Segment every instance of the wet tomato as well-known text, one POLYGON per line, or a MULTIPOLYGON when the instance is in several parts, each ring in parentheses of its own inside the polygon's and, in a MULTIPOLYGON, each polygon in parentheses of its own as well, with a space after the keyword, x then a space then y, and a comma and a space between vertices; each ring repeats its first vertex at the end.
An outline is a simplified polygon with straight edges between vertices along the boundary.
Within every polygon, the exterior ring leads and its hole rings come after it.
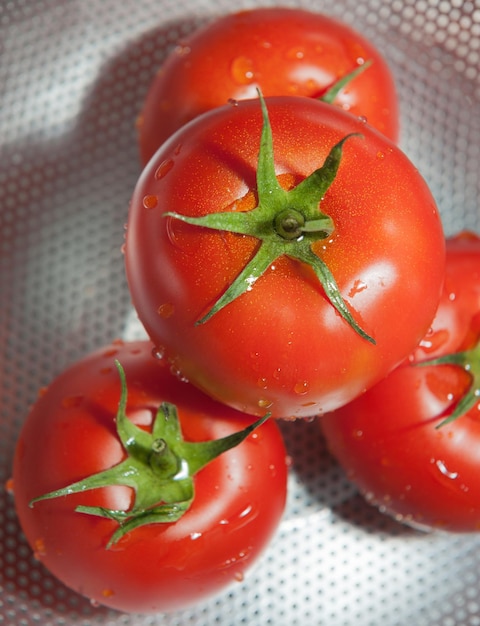
POLYGON ((398 520, 421 527, 463 532, 480 530, 480 484, 478 478, 480 467, 480 347, 480 239, 468 232, 447 240, 447 261, 445 287, 436 316, 431 328, 407 361, 373 388, 350 404, 322 418, 321 424, 331 450, 368 500, 398 520))
POLYGON ((184 124, 205 111, 224 104, 230 99, 237 100, 256 97, 258 87, 265 96, 290 95, 323 98, 356 116, 362 116, 373 126, 393 140, 397 142, 399 121, 398 104, 393 75, 382 55, 372 43, 349 26, 329 16, 297 8, 278 7, 268 8, 264 7, 232 13, 216 18, 185 39, 176 47, 155 76, 138 119, 138 135, 142 160, 145 164, 165 139, 184 124), (339 89, 339 81, 356 72, 366 63, 370 64, 339 89))
POLYGON ((90 355, 68 368, 42 393, 25 422, 17 444, 13 472, 15 504, 23 530, 38 559, 65 584, 95 602, 127 612, 148 613, 181 609, 213 594, 241 578, 271 540, 282 515, 286 496, 286 452, 277 424, 269 419, 250 433, 252 419, 216 403, 173 375, 168 367, 151 355, 151 343, 143 341, 128 343, 117 342, 90 355), (115 366, 115 360, 122 364, 123 380, 115 366))
POLYGON ((357 118, 312 98, 287 96, 246 100, 212 109, 175 133, 147 164, 133 192, 126 234, 125 256, 127 277, 133 304, 150 338, 174 368, 209 395, 239 410, 260 415, 267 409, 276 417, 303 417, 338 408, 384 377, 412 351, 428 329, 439 300, 444 273, 444 234, 433 196, 418 171, 397 146, 357 118))

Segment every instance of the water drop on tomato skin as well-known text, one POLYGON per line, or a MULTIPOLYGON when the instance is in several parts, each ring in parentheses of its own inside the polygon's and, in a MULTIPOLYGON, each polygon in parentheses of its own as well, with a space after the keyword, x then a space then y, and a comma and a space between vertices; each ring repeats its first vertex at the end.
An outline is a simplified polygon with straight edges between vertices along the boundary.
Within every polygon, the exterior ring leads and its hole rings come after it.
POLYGON ((175 310, 175 306, 171 303, 164 303, 158 307, 157 312, 162 318, 167 319, 171 317, 174 314, 175 310))
POLYGON ((368 285, 363 281, 359 279, 356 279, 351 289, 348 294, 350 298, 354 297, 357 294, 362 292, 368 288, 368 285))
POLYGON ((231 76, 234 81, 239 84, 244 85, 252 83, 255 77, 254 73, 253 62, 250 58, 243 56, 239 56, 234 59, 231 64, 231 76))
POLYGON ((267 399, 259 399, 257 403, 259 408, 264 409, 270 408, 273 404, 273 402, 267 399))
POLYGON ((35 540, 33 547, 33 555, 36 561, 37 560, 41 560, 42 558, 46 556, 46 548, 44 540, 41 538, 39 538, 35 540))
POLYGON ((75 396, 70 396, 63 399, 61 403, 62 407, 68 409, 73 408, 79 406, 82 402, 85 396, 81 395, 77 395, 75 396))
POLYGON ((445 329, 437 331, 430 330, 427 334, 421 341, 419 344, 419 348, 421 348, 423 352, 428 353, 434 352, 440 349, 449 339, 449 332, 445 329))
POLYGON ((164 159, 166 160, 162 161, 155 171, 154 176, 155 180, 160 180, 164 178, 173 167, 174 163, 173 159, 164 159))
POLYGON ((184 375, 179 367, 173 363, 172 363, 170 367, 170 371, 172 375, 176 377, 180 382, 184 382, 187 383, 189 382, 188 378, 184 375))
POLYGON ((143 199, 143 204, 144 208, 149 209, 151 209, 155 208, 158 204, 158 197, 154 195, 145 195, 143 199))
POLYGON ((298 395, 303 395, 307 393, 309 389, 309 383, 306 381, 300 381, 295 384, 294 388, 294 392, 298 395))
POLYGON ((441 459, 433 460, 432 458, 432 461, 442 476, 444 476, 450 480, 454 480, 459 477, 458 476, 458 472, 452 471, 448 469, 444 461, 440 460, 441 459))
POLYGON ((286 55, 287 59, 300 60, 304 59, 305 55, 305 49, 301 47, 294 47, 296 48, 292 48, 287 51, 286 55))
POLYGON ((165 354, 165 348, 162 346, 154 346, 151 351, 152 356, 156 359, 158 360, 162 360, 164 358, 165 354))

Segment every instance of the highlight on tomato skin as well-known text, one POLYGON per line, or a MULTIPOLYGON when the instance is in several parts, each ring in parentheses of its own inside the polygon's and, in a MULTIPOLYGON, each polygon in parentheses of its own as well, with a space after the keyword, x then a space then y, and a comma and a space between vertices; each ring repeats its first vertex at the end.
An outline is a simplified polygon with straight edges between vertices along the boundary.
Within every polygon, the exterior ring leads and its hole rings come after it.
POLYGON ((365 123, 335 107, 307 97, 282 96, 265 98, 271 133, 266 132, 260 99, 244 100, 208 111, 174 133, 146 165, 132 193, 124 247, 127 279, 134 307, 153 344, 161 347, 186 378, 216 400, 255 416, 269 410, 277 418, 307 417, 336 409, 380 380, 412 351, 429 327, 440 296, 444 270, 444 233, 434 197, 418 170, 394 143, 365 123), (290 240, 276 227, 276 218, 284 212, 286 199, 296 199, 292 207, 310 226, 298 237, 290 240), (315 204, 303 202, 320 178, 325 193, 315 204), (235 299, 211 316, 212 309, 234 291, 235 299), (346 310, 353 318, 356 328, 341 314, 346 310), (313 212, 323 223, 317 232, 313 212), (337 285, 332 297, 324 287, 337 285))
POLYGON ((394 77, 383 55, 368 39, 348 25, 330 16, 300 8, 276 7, 264 7, 235 12, 214 18, 178 43, 153 79, 137 121, 138 140, 142 163, 146 164, 156 150, 174 131, 204 112, 232 101, 256 97, 259 88, 265 97, 284 95, 326 98, 339 108, 363 119, 395 142, 399 139, 399 108, 394 77), (335 84, 366 63, 370 66, 353 78, 334 95, 327 93, 335 84))
POLYGON ((480 237, 473 232, 463 232, 446 240, 447 259, 444 289, 436 315, 431 327, 410 357, 380 383, 349 404, 322 418, 319 423, 330 450, 368 501, 400 522, 425 530, 438 530, 454 532, 480 532, 480 485, 479 481, 480 409, 480 237))
MULTIPOLYGON (((126 485, 118 481, 109 486, 74 491, 32 503, 37 498, 88 477, 119 467, 128 457, 117 432, 121 382, 115 361, 122 363, 128 388, 126 403, 127 433, 134 433, 139 441, 126 440, 127 447, 137 460, 150 459, 143 446, 155 424, 158 407, 171 402, 177 408, 181 432, 172 431, 171 415, 167 420, 164 438, 174 455, 185 450, 193 455, 188 464, 198 465, 200 456, 213 441, 233 436, 254 423, 252 418, 215 402, 173 374, 171 364, 152 355, 153 345, 147 341, 117 341, 88 355, 61 373, 39 397, 25 421, 15 451, 12 486, 19 521, 35 556, 63 583, 95 603, 130 613, 155 613, 179 610, 204 600, 241 581, 272 540, 282 517, 286 500, 287 454, 278 424, 269 419, 238 444, 204 466, 193 476, 194 498, 184 514, 176 522, 160 521, 134 527, 112 541, 123 512, 129 513, 152 491, 133 491, 126 471, 126 485)), ((184 487, 187 468, 182 460, 172 482, 184 487)), ((154 452, 161 448, 154 442, 154 452)))

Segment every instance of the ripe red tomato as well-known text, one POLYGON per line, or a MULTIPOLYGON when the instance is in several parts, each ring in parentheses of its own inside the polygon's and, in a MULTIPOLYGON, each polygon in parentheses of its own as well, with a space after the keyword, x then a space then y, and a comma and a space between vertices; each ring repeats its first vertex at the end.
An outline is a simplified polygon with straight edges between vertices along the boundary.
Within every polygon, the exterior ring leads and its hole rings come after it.
POLYGON ((110 547, 106 547, 118 525, 111 519, 75 512, 75 506, 105 507, 114 511, 130 509, 133 495, 131 487, 116 485, 36 502, 33 507, 28 506, 32 499, 116 465, 126 457, 115 429, 115 418, 120 395, 120 380, 113 361, 117 358, 124 367, 128 387, 127 418, 148 433, 159 404, 165 401, 176 403, 184 437, 187 442, 207 441, 229 435, 246 427, 252 420, 213 401, 171 374, 168 367, 152 357, 150 342, 115 343, 78 362, 58 377, 39 398, 24 424, 16 450, 13 472, 15 503, 21 525, 35 554, 50 571, 71 588, 96 602, 122 611, 143 613, 160 612, 183 608, 213 594, 242 577, 269 542, 283 513, 286 495, 286 454, 281 434, 275 422, 268 420, 236 447, 224 453, 202 469, 194 477, 195 496, 191 508, 175 523, 148 524, 130 531, 110 547))
POLYGON ((230 99, 238 100, 256 97, 258 87, 264 96, 293 95, 320 98, 338 81, 366 62, 371 61, 371 66, 344 86, 333 100, 334 104, 356 116, 363 116, 369 123, 394 141, 398 140, 398 104, 393 76, 385 60, 372 43, 350 27, 328 16, 298 8, 275 7, 245 10, 217 18, 195 32, 174 49, 154 78, 138 119, 138 134, 142 162, 146 163, 163 141, 184 124, 205 111, 224 104, 230 99))
POLYGON ((480 239, 468 233, 447 240, 447 262, 445 286, 437 314, 431 328, 416 350, 406 362, 364 395, 334 413, 323 417, 321 424, 331 450, 366 497, 384 511, 407 523, 453 531, 480 531, 480 483, 478 479, 480 468, 480 419, 478 358, 480 325, 480 239), (455 411, 460 399, 470 398, 470 407, 464 415, 447 424, 438 426, 455 411), (417 365, 423 361, 453 355, 460 363, 417 365), (465 350, 473 350, 462 365, 465 350))
POLYGON ((246 413, 261 414, 267 409, 276 417, 305 417, 338 408, 382 378, 411 352, 429 328, 440 296, 444 270, 444 235, 435 202, 422 176, 396 145, 357 119, 329 105, 304 97, 266 98, 273 137, 273 154, 266 158, 266 125, 258 98, 219 107, 197 118, 169 139, 145 168, 132 195, 125 245, 126 271, 133 303, 151 339, 181 374, 213 397, 246 413), (290 210, 305 217, 305 229, 288 240, 277 227, 277 218, 290 210), (347 310, 376 345, 362 337, 344 319, 326 291, 334 279, 347 310), (236 287, 241 280, 243 293, 207 320, 211 307, 236 287), (219 230, 181 221, 214 214, 219 230), (336 175, 329 171, 344 140, 336 175), (222 217, 239 225, 236 233, 223 226, 222 217), (333 276, 320 283, 319 274, 327 267, 333 276), (275 252, 272 260, 262 254, 270 244, 275 252), (301 194, 318 193, 310 205, 301 194), (246 234, 252 225, 259 230, 256 236, 246 234))

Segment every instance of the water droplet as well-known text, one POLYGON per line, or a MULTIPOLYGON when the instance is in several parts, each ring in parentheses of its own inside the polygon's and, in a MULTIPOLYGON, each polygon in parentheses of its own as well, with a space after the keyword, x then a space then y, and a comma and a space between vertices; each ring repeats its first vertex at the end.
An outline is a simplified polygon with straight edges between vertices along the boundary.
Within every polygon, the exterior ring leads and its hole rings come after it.
POLYGON ((192 532, 191 534, 190 532, 190 537, 192 540, 196 540, 200 538, 202 535, 202 533, 200 532, 192 532))
POLYGON ((448 470, 443 460, 435 460, 434 462, 436 466, 439 470, 443 476, 445 476, 450 479, 455 480, 458 476, 458 472, 453 472, 448 470))
POLYGON ((114 592, 113 590, 109 588, 106 588, 102 590, 102 596, 107 598, 112 596, 116 594, 114 592))
POLYGON ((158 203, 158 197, 154 195, 145 195, 143 199, 143 204, 144 208, 148 209, 152 209, 156 207, 158 203))
POLYGON ((172 375, 173 375, 180 381, 185 383, 189 382, 187 377, 183 374, 181 370, 176 364, 172 363, 170 367, 170 371, 172 375))
POLYGON ((166 351, 164 346, 154 346, 151 351, 153 357, 156 359, 160 360, 164 358, 165 354, 166 351))
POLYGON ((103 352, 103 356, 109 358, 111 358, 115 356, 118 352, 118 348, 116 347, 110 347, 103 352))
POLYGON ((384 152, 380 151, 378 151, 376 155, 377 158, 380 159, 384 159, 385 157, 385 156, 384 152))
POLYGON ((296 59, 300 60, 304 58, 305 56, 305 49, 302 47, 296 47, 289 49, 286 54, 286 57, 290 59, 296 59))
POLYGON ((5 485, 5 489, 8 494, 12 495, 14 492, 14 487, 13 478, 9 478, 6 482, 5 485))
POLYGON ((94 599, 90 599, 90 605, 95 608, 99 608, 100 607, 100 603, 96 600, 94 599))
POLYGON ((361 124, 366 124, 367 122, 368 121, 366 116, 362 115, 358 117, 359 122, 363 123, 361 124))
POLYGON ((352 434, 355 440, 356 439, 360 439, 363 437, 364 433, 361 429, 356 429, 352 434))
POLYGON ((231 67, 231 75, 234 81, 240 84, 249 84, 253 82, 254 78, 254 69, 252 60, 249 58, 244 56, 240 56, 235 58, 232 62, 231 67))
POLYGON ((244 579, 244 573, 240 571, 237 571, 234 576, 235 578, 238 582, 242 582, 244 579))
POLYGON ((237 100, 233 98, 228 98, 227 103, 231 105, 232 106, 238 106, 238 100, 237 100))
POLYGON ((450 294, 449 292, 448 298, 450 301, 454 301, 456 298, 456 293, 452 292, 450 294))
POLYGON ((266 378, 262 377, 258 379, 257 384, 259 388, 266 389, 268 386, 268 382, 266 378))
POLYGON ((40 560, 41 558, 46 556, 46 548, 44 540, 41 538, 39 538, 35 540, 33 547, 34 554, 33 555, 36 560, 40 560))
POLYGON ((300 381, 295 384, 294 388, 294 392, 299 395, 303 395, 307 393, 309 389, 309 383, 306 381, 300 381))
POLYGON ((74 395, 76 396, 71 396, 67 397, 62 400, 62 407, 68 409, 73 408, 79 406, 82 402, 85 396, 81 395, 74 395))
POLYGON ((173 315, 175 311, 175 306, 171 303, 164 303, 158 307, 157 312, 162 318, 167 319, 173 315))
POLYGON ((279 380, 281 376, 281 368, 277 368, 273 373, 273 377, 275 380, 279 380))
MULTIPOLYGON (((173 168, 174 164, 174 160, 169 158, 161 162, 155 171, 154 176, 157 181, 165 177, 168 172, 173 168)), ((148 208, 153 208, 151 207, 145 207, 148 208)), ((145 204, 145 199, 144 202, 145 204)))
POLYGON ((273 401, 271 401, 267 399, 259 399, 257 403, 258 407, 263 409, 271 407, 273 405, 273 401))
POLYGON ((355 280, 353 285, 348 294, 350 298, 351 298, 358 294, 367 289, 367 284, 358 278, 357 280, 355 280))
POLYGON ((436 351, 449 340, 449 332, 445 329, 440 330, 435 332, 431 329, 420 342, 419 346, 423 351, 428 353, 436 351))

